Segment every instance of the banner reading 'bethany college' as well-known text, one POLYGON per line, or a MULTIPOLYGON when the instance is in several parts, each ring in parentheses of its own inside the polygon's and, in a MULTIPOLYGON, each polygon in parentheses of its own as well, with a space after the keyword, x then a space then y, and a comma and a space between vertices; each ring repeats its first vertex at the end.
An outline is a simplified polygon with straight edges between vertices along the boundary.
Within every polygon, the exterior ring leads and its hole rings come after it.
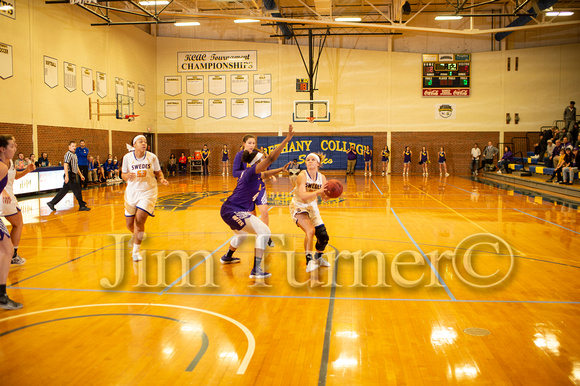
MULTIPOLYGON (((321 170, 346 170, 347 166, 347 156, 346 151, 353 143, 358 154, 357 159, 356 169, 364 169, 364 161, 363 150, 367 145, 372 151, 373 147, 373 136, 294 136, 290 143, 287 144, 277 161, 273 164, 271 168, 278 168, 297 158, 302 170, 306 169, 304 164, 307 155, 312 152, 325 154, 326 158, 321 170)), ((262 136, 257 138, 257 146, 266 148, 269 154, 278 144, 282 142, 284 137, 272 136, 266 137, 262 136)), ((373 154, 373 162, 377 162, 379 155, 373 154)))
POLYGON ((251 51, 209 51, 177 52, 177 68, 178 72, 197 72, 220 71, 257 71, 257 51, 253 50, 251 51))

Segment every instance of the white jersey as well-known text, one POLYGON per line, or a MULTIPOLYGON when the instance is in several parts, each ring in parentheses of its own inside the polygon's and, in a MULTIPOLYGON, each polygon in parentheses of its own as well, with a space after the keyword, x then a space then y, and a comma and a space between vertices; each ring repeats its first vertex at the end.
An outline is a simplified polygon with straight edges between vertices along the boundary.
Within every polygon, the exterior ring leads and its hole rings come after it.
POLYGON ((140 159, 137 159, 133 150, 124 156, 122 164, 122 173, 132 173, 136 174, 135 180, 127 182, 126 192, 146 192, 153 191, 157 194, 157 181, 154 172, 161 171, 160 165, 157 156, 150 152, 146 151, 144 156, 140 159))
MULTIPOLYGON (((305 174, 306 178, 305 187, 307 192, 312 192, 318 190, 322 188, 323 184, 322 174, 317 171, 313 179, 307 170, 305 170, 300 173, 305 174)), ((295 191, 293 200, 300 204, 308 204, 311 202, 306 202, 301 199, 298 193, 299 191, 298 186, 295 191)), ((317 197, 310 201, 317 202, 317 197)))
POLYGON ((1 195, 0 196, 0 216, 10 216, 16 214, 20 209, 18 205, 18 202, 14 194, 14 189, 13 187, 15 179, 16 173, 16 169, 14 164, 11 159, 7 174, 8 178, 6 186, 4 190, 10 196, 11 200, 10 204, 5 204, 1 195))
MULTIPOLYGON (((307 213, 314 226, 317 227, 323 224, 319 211, 317 203, 318 197, 313 198, 310 202, 303 201, 299 196, 297 187, 289 207, 292 218, 297 222, 297 214, 303 213, 307 213)), ((302 171, 306 176, 305 188, 307 192, 312 192, 322 188, 323 184, 322 174, 316 171, 315 179, 311 177, 308 171, 302 171)))

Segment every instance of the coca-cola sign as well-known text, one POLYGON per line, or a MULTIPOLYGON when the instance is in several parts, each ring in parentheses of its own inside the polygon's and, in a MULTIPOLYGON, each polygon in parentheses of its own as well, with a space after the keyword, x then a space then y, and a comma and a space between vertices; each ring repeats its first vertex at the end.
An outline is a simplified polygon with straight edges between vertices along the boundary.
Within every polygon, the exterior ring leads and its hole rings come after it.
POLYGON ((466 97, 470 95, 470 89, 466 88, 462 89, 448 89, 435 88, 431 89, 423 89, 423 96, 426 97, 466 97))

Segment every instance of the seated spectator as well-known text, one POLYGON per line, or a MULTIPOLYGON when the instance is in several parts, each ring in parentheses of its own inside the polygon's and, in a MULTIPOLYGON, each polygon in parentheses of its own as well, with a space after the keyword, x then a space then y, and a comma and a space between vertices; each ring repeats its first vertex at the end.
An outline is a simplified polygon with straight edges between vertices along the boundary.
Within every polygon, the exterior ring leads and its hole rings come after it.
POLYGON ((28 164, 32 164, 36 166, 37 160, 36 161, 35 156, 34 154, 30 154, 30 158, 27 159, 28 164))
POLYGON ((580 153, 578 147, 574 147, 570 156, 570 162, 568 166, 563 168, 563 183, 567 185, 573 185, 575 172, 578 172, 580 165, 580 153))
POLYGON ((23 171, 28 166, 28 162, 24 159, 24 155, 23 153, 19 153, 18 155, 18 159, 14 162, 14 166, 17 172, 18 171, 23 171))
POLYGON ((51 166, 50 162, 49 162, 47 153, 45 152, 43 152, 40 158, 37 160, 36 165, 38 167, 46 167, 51 166))
POLYGON ((572 148, 574 147, 572 143, 569 141, 568 137, 564 137, 562 141, 562 148, 565 149, 568 147, 572 148))
POLYGON ((288 166, 288 170, 291 176, 298 175, 300 172, 301 171, 300 166, 297 161, 297 159, 293 159, 293 160, 289 167, 288 166))
POLYGON ((120 171, 119 164, 117 157, 114 157, 112 167, 112 175, 114 179, 120 179, 119 174, 120 171))
POLYGON ((552 168, 553 166, 553 162, 554 162, 553 158, 555 154, 559 154, 559 148, 557 149, 557 153, 555 153, 557 146, 561 145, 559 140, 556 140, 556 144, 552 144, 552 140, 549 140, 548 143, 547 152, 546 150, 546 155, 544 158, 544 163, 546 167, 552 168))
POLYGON ((509 146, 505 146, 504 149, 504 154, 502 158, 498 163, 498 174, 505 173, 510 173, 508 165, 513 161, 513 155, 509 146))
POLYGON ((534 144, 534 157, 540 157, 541 147, 539 143, 535 143, 537 144, 534 144))
POLYGON ((187 157, 186 157, 184 152, 182 152, 180 157, 178 161, 179 165, 179 172, 181 173, 185 173, 186 171, 187 161, 187 157))
POLYGON ((562 183, 563 181, 562 175, 563 169, 569 165, 570 161, 567 155, 565 150, 563 148, 561 149, 560 150, 560 154, 558 163, 550 178, 546 181, 551 183, 554 179, 554 177, 557 177, 557 183, 562 183))
POLYGON ((98 172, 98 167, 99 166, 94 163, 96 162, 92 156, 88 156, 88 165, 87 182, 90 183, 94 183, 98 182, 98 175, 97 170, 98 172))
POLYGON ((577 139, 576 143, 574 147, 579 147, 580 149, 580 133, 577 138, 577 139))
POLYGON ((104 165, 100 162, 100 156, 97 156, 95 161, 94 162, 96 166, 97 175, 98 179, 97 182, 105 182, 106 180, 104 165))
POLYGON ((177 169, 177 160, 175 154, 171 153, 168 164, 168 176, 175 176, 177 169))
POLYGON ((110 153, 109 156, 107 160, 103 165, 105 178, 108 179, 112 178, 113 174, 113 161, 112 156, 110 153))

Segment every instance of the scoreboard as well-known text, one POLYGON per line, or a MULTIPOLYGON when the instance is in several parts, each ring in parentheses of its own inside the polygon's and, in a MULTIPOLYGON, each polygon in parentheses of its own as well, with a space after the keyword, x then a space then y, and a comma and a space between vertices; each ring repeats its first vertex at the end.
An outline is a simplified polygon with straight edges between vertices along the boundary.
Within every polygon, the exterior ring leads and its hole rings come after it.
POLYGON ((436 96, 447 96, 454 97, 470 95, 471 54, 422 54, 422 88, 423 96, 427 97, 436 96))

